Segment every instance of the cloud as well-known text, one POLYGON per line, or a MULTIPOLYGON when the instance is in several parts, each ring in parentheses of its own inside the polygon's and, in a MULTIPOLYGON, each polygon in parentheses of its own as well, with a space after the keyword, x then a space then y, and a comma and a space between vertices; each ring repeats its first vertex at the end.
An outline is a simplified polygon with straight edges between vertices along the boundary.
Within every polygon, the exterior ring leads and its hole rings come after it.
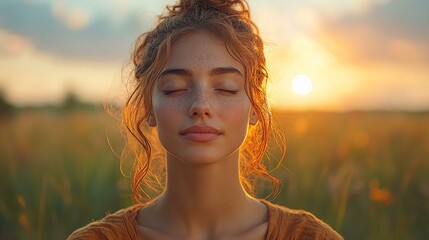
POLYGON ((269 61, 271 73, 275 85, 272 95, 279 102, 283 101, 286 107, 323 107, 342 110, 359 109, 428 109, 427 92, 429 85, 427 70, 429 66, 429 46, 426 41, 429 37, 429 30, 427 26, 429 16, 424 9, 429 9, 429 1, 415 0, 404 1, 398 0, 393 0, 389 2, 369 3, 361 2, 362 6, 360 11, 358 2, 354 6, 354 10, 339 12, 332 14, 315 10, 315 7, 304 8, 291 14, 283 16, 283 22, 278 20, 281 16, 272 14, 280 11, 266 12, 264 19, 268 20, 260 23, 268 24, 271 33, 286 31, 273 47, 269 45, 266 49, 273 55, 269 61), (290 82, 295 74, 307 74, 313 80, 314 90, 308 98, 299 98, 292 93, 287 91, 290 87, 290 82))
POLYGON ((384 5, 388 4, 391 0, 358 0, 356 6, 356 13, 362 13, 362 14, 366 13, 370 11, 374 8, 380 5, 384 5))
POLYGON ((331 51, 341 59, 346 59, 350 61, 367 62, 407 62, 420 63, 429 60, 429 45, 426 43, 429 38, 429 28, 426 27, 429 20, 429 16, 426 11, 429 7, 429 1, 423 0, 415 0, 403 1, 397 0, 384 5, 376 6, 364 15, 348 15, 337 18, 324 17, 320 19, 321 30, 314 36, 331 51))
POLYGON ((127 59, 131 50, 134 41, 137 36, 148 29, 152 22, 142 21, 138 13, 132 11, 125 15, 124 19, 117 21, 111 19, 108 13, 91 16, 83 10, 76 8, 67 8, 57 3, 52 7, 48 2, 31 2, 20 0, 6 0, 0 2, 0 29, 14 34, 23 36, 30 41, 34 48, 53 55, 66 58, 102 61, 122 61, 127 59))
MULTIPOLYGON (((8 100, 19 105, 39 105, 49 103, 56 103, 60 102, 68 91, 73 91, 80 97, 85 100, 95 102, 100 102, 103 100, 111 100, 110 95, 114 97, 123 93, 122 89, 121 72, 121 65, 114 62, 104 62, 75 60, 60 58, 41 52, 36 49, 29 51, 25 51, 20 54, 10 55, 0 54, 0 88, 4 90, 8 100)), ((5 36, 2 32, 0 36, 5 36)))
POLYGON ((11 55, 18 55, 30 50, 33 48, 29 40, 21 36, 5 31, 1 31, 1 28, 0 30, 0 54, 11 55))
POLYGON ((85 11, 81 9, 72 9, 67 7, 63 1, 55 1, 52 6, 52 12, 53 16, 57 18, 63 22, 70 28, 76 30, 82 29, 88 26, 90 19, 89 14, 85 11))
POLYGON ((366 13, 370 11, 377 6, 384 5, 390 2, 392 0, 347 0, 337 1, 333 2, 332 0, 320 0, 316 1, 312 1, 311 6, 318 9, 318 10, 329 14, 333 16, 337 16, 353 14, 361 15, 366 13))

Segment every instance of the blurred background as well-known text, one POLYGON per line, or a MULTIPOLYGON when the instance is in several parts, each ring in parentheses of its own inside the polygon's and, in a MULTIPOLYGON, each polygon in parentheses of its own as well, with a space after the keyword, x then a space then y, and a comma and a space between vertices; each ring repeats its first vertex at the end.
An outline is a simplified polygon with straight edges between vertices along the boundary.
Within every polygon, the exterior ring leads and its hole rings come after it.
MULTIPOLYGON (((429 239, 429 201, 429 27, 429 0, 349 0, 339 1, 317 0, 288 1, 284 0, 249 1, 251 12, 266 43, 266 53, 271 79, 269 93, 277 124, 286 137, 287 151, 282 167, 273 173, 283 180, 283 188, 278 197, 271 201, 290 207, 309 210, 328 223, 347 239, 429 239)), ((131 203, 128 178, 121 176, 118 157, 123 146, 119 120, 105 112, 102 101, 121 104, 126 97, 127 64, 135 39, 156 24, 156 18, 171 1, 119 0, 89 1, 76 0, 0 0, 0 239, 63 239, 75 229, 131 203)), ((272 150, 273 156, 280 156, 276 150, 272 150)), ((268 190, 261 188, 261 197, 268 190)))

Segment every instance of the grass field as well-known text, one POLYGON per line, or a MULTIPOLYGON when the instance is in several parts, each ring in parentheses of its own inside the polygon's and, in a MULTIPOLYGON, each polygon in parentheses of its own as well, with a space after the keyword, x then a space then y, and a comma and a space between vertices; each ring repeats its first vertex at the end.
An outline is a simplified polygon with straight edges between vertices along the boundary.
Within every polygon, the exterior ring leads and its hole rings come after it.
MULTIPOLYGON (((331 225, 347 239, 429 239, 429 117, 429 113, 363 112, 341 113, 317 113, 281 112, 276 114, 277 122, 286 135, 287 153, 282 167, 274 173, 283 180, 283 188, 274 202, 293 208, 307 209, 331 225)), ((0 117, 0 239, 63 239, 75 229, 91 221, 130 204, 129 180, 120 175, 118 158, 109 147, 107 136, 114 151, 120 153, 123 143, 119 133, 117 121, 102 111, 57 111, 27 110, 0 117)), ((279 154, 273 149, 273 155, 279 154)))

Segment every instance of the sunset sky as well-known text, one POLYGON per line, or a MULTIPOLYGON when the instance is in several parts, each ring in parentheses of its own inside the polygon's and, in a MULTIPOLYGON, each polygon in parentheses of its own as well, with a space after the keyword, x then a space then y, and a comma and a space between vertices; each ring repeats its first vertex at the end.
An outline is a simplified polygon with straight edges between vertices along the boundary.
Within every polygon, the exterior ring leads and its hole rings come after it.
MULTIPOLYGON (((389 110, 429 110, 429 0, 302 0, 298 1, 280 0, 249 0, 251 11, 266 43, 266 54, 271 77, 270 96, 273 107, 298 110, 327 110, 331 111, 384 109, 389 110), (312 82, 312 91, 304 95, 296 94, 292 88, 292 81, 296 75, 306 75, 312 82)), ((122 0, 0 0, 0 88, 8 100, 19 105, 36 105, 61 102, 65 92, 74 91, 84 100, 97 102, 120 99, 124 97, 123 85, 126 75, 121 72, 130 55, 133 44, 137 36, 151 28, 156 21, 156 16, 162 12, 166 4, 174 1, 122 0)))

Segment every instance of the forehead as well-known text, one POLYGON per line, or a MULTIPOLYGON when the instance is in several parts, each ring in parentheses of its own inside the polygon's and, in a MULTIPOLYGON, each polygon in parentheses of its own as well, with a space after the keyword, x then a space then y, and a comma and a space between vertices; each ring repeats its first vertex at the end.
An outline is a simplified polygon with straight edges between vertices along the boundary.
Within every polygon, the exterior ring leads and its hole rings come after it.
POLYGON ((244 69, 241 63, 234 59, 229 53, 225 45, 225 42, 214 34, 204 31, 196 31, 194 32, 186 33, 173 42, 170 54, 165 68, 185 68, 195 70, 204 70, 219 67, 234 67, 238 69, 243 73, 244 69))

